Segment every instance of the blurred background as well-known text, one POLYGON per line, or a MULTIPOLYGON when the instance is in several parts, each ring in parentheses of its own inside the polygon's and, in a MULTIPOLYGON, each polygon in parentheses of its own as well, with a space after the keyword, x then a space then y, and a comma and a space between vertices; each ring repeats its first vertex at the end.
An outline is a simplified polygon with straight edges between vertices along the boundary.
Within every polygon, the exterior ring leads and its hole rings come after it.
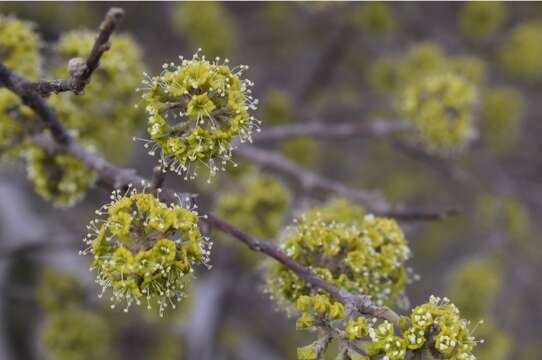
MULTIPOLYGON (((355 188, 379 191, 393 206, 421 209, 458 209, 459 215, 432 222, 401 222, 414 254, 409 266, 421 277, 406 289, 412 305, 424 302, 432 294, 451 297, 468 319, 486 321, 475 331, 487 342, 477 350, 479 359, 540 359, 542 310, 542 249, 539 231, 542 208, 542 123, 539 117, 542 98, 542 5, 538 3, 348 3, 326 2, 198 3, 122 2, 126 15, 120 29, 139 46, 143 65, 133 67, 156 75, 165 61, 176 61, 179 55, 189 57, 200 47, 204 54, 229 58, 232 64, 249 64, 246 76, 256 83, 252 93, 261 100, 256 116, 263 121, 262 128, 315 121, 329 124, 396 121, 404 115, 398 109, 402 90, 422 72, 441 67, 470 79, 478 93, 468 142, 440 152, 407 134, 395 136, 357 136, 340 140, 297 138, 263 145, 304 169, 355 188)), ((162 319, 143 310, 132 309, 130 313, 109 309, 108 301, 99 300, 87 257, 79 256, 86 225, 97 207, 109 200, 107 191, 92 189, 79 204, 68 209, 55 207, 38 195, 26 177, 24 161, 4 161, 0 168, 0 359, 48 359, 294 359, 296 347, 306 342, 305 335, 295 331, 295 321, 277 309, 262 290, 262 255, 252 253, 224 235, 211 233, 215 243, 211 271, 201 269, 180 309, 162 319), (53 355, 47 349, 55 344, 55 330, 91 333, 74 351, 53 355), (52 303, 59 295, 79 304, 72 317, 59 319, 52 303)), ((254 169, 221 174, 208 185, 205 178, 191 182, 169 175, 165 185, 178 190, 198 193, 202 209, 217 209, 227 220, 270 241, 300 211, 325 200, 329 194, 305 190, 295 178, 258 166, 254 169), (250 186, 254 174, 267 174, 287 191, 291 199, 276 224, 263 231, 240 204, 220 207, 222 195, 233 193, 257 197, 270 188, 263 184, 250 186)), ((68 31, 84 29, 95 30, 112 3, 6 3, 0 3, 0 13, 33 22, 42 41, 43 77, 53 78, 55 44, 68 31)), ((149 177, 156 160, 146 154, 141 143, 129 141, 134 134, 145 138, 143 114, 137 110, 129 114, 139 126, 124 133, 129 140, 119 143, 104 139, 106 156, 117 164, 132 167, 149 177)), ((132 109, 140 96, 133 91, 121 104, 132 109)), ((241 169, 253 166, 239 158, 241 169)))

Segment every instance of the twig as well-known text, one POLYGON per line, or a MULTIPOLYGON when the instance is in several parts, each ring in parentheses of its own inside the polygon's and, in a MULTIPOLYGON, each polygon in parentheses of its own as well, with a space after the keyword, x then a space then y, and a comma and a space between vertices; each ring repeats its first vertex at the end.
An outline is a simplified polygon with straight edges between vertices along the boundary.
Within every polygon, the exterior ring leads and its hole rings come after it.
POLYGON ((306 170, 296 165, 281 155, 252 146, 244 145, 237 149, 238 154, 262 166, 286 176, 297 182, 306 192, 319 192, 336 194, 340 196, 360 203, 370 212, 378 216, 383 216, 390 217, 405 221, 426 221, 441 220, 451 216, 457 215, 458 211, 454 209, 442 211, 423 211, 412 209, 393 209, 384 199, 380 194, 365 190, 352 188, 334 180, 328 179, 306 170))
POLYGON ((124 10, 119 8, 111 8, 107 13, 99 28, 99 32, 96 38, 92 49, 86 60, 79 58, 71 59, 69 63, 69 78, 62 80, 43 81, 30 84, 29 86, 41 96, 46 97, 53 93, 72 91, 76 94, 80 94, 88 83, 92 74, 97 68, 102 55, 110 48, 111 44, 110 39, 111 35, 122 19, 124 15, 124 10))
POLYGON ((166 178, 167 173, 166 172, 161 166, 155 166, 153 170, 153 175, 151 179, 151 188, 154 190, 158 189, 162 187, 166 178))
MULTIPOLYGON (((323 280, 308 268, 298 263, 290 258, 273 244, 267 241, 263 241, 248 234, 210 213, 203 213, 201 221, 245 243, 251 249, 262 253, 276 260, 297 274, 308 284, 328 292, 334 297, 348 305, 352 306, 362 313, 398 322, 398 316, 390 309, 374 305, 368 295, 352 294, 339 289, 323 280)), ((96 154, 90 153, 74 142, 68 145, 59 145, 46 136, 41 136, 35 140, 48 151, 60 151, 75 156, 85 163, 88 167, 97 172, 101 178, 103 184, 109 187, 117 188, 130 185, 134 188, 143 191, 151 182, 136 174, 135 170, 118 168, 96 154)), ((167 189, 162 190, 160 197, 167 202, 178 202, 176 194, 167 189)))
POLYGON ((3 63, 0 63, 0 85, 4 86, 14 93, 19 96, 23 103, 32 109, 35 113, 39 115, 46 126, 51 132, 55 140, 56 141, 61 144, 67 144, 71 141, 71 137, 60 122, 54 109, 48 106, 46 102, 38 93, 33 90, 28 81, 6 68, 3 63))
MULTIPOLYGON (((32 87, 16 85, 28 82, 0 63, 0 80, 15 94, 22 98, 25 103, 40 117, 45 126, 56 134, 52 139, 44 134, 33 139, 47 151, 67 153, 76 157, 92 170, 98 174, 101 180, 100 184, 115 188, 125 187, 130 185, 142 192, 150 185, 150 181, 136 174, 136 170, 117 167, 98 155, 90 152, 81 147, 68 133, 61 123, 56 114, 32 87), (34 101, 24 101, 30 98, 34 101)), ((210 213, 203 213, 202 221, 228 234, 241 241, 254 250, 273 258, 298 275, 308 284, 328 292, 335 298, 343 303, 356 309, 361 313, 389 320, 394 323, 398 322, 399 316, 389 308, 374 305, 368 295, 348 293, 326 282, 310 269, 293 260, 271 243, 257 239, 210 213)), ((161 198, 168 202, 178 202, 177 194, 165 188, 161 193, 161 198)))
POLYGON ((314 122, 290 125, 279 126, 275 126, 253 136, 253 141, 259 143, 279 141, 297 137, 308 137, 326 139, 342 139, 346 138, 379 137, 393 135, 409 128, 408 124, 402 121, 385 121, 381 120, 368 122, 335 124, 314 122))
POLYGON ((245 145, 239 148, 236 152, 240 155, 263 166, 289 177, 301 185, 303 189, 309 192, 316 191, 320 191, 326 193, 334 193, 361 203, 373 212, 380 211, 388 207, 382 197, 378 193, 357 189, 350 188, 340 183, 320 176, 316 174, 301 168, 281 155, 252 146, 245 145))

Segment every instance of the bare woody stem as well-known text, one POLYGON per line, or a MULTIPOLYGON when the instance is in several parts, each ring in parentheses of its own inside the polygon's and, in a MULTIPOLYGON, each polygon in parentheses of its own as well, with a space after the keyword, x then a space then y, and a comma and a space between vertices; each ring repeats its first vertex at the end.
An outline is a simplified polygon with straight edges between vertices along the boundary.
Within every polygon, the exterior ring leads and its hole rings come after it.
POLYGON ((92 49, 86 60, 77 58, 70 60, 69 69, 70 75, 69 79, 37 82, 29 84, 32 89, 40 95, 45 97, 53 93, 72 91, 77 94, 81 93, 88 83, 93 72, 98 68, 101 57, 111 47, 110 37, 124 16, 124 11, 120 8, 111 8, 107 13, 99 28, 99 32, 96 38, 92 49))
MULTIPOLYGON (((82 75, 68 81, 76 81, 69 86, 44 88, 36 86, 10 70, 0 63, 0 86, 4 86, 21 98, 24 104, 31 108, 39 117, 45 128, 51 130, 52 138, 44 134, 38 136, 32 139, 35 143, 43 147, 46 151, 54 153, 63 152, 74 156, 99 175, 101 185, 110 189, 131 186, 141 191, 152 185, 150 181, 138 175, 135 170, 117 167, 98 155, 84 149, 72 138, 54 111, 43 98, 52 92, 72 90, 77 93, 84 88, 92 73, 98 65, 100 57, 109 47, 109 38, 124 12, 120 9, 112 8, 108 13, 100 29, 100 33, 92 50, 87 60, 87 68, 82 75)), ((248 234, 210 213, 203 214, 202 221, 232 236, 244 243, 252 249, 260 252, 276 260, 298 275, 309 285, 324 290, 346 305, 356 309, 361 313, 389 320, 394 324, 398 324, 399 316, 389 308, 374 305, 368 295, 348 293, 328 283, 315 274, 311 269, 300 264, 290 258, 272 243, 260 240, 248 234)), ((160 193, 163 199, 169 202, 177 202, 178 196, 167 188, 160 193)))
POLYGON ((391 121, 378 120, 380 121, 365 121, 358 123, 348 123, 330 124, 318 122, 313 122, 289 125, 275 126, 253 136, 254 143, 263 143, 280 141, 292 138, 307 137, 325 139, 346 139, 376 137, 383 137, 397 134, 409 128, 409 125, 403 121, 389 120, 391 121))
MULTIPOLYGON (((361 313, 388 320, 396 324, 399 320, 399 316, 389 308, 374 305, 368 295, 352 294, 344 291, 323 280, 310 269, 293 260, 272 243, 258 239, 250 235, 210 213, 203 213, 202 221, 215 228, 234 237, 244 243, 250 248, 276 260, 295 273, 311 286, 324 290, 346 305, 356 309, 361 313)), ((97 155, 89 152, 84 149, 75 142, 68 145, 61 145, 44 136, 40 136, 33 140, 48 151, 69 153, 82 161, 91 169, 97 172, 101 180, 101 184, 109 188, 118 188, 131 185, 134 189, 143 190, 150 186, 150 181, 136 174, 135 170, 119 168, 97 155)), ((167 189, 163 189, 159 196, 167 202, 178 202, 176 194, 167 189)))
MULTIPOLYGON (((131 185, 136 189, 143 190, 152 185, 150 181, 136 174, 135 170, 117 167, 101 157, 84 149, 69 136, 56 114, 32 87, 24 85, 29 83, 21 77, 0 64, 0 83, 17 95, 39 116, 44 125, 57 135, 52 139, 44 134, 33 139, 35 143, 43 147, 46 151, 56 153, 61 152, 70 154, 81 160, 87 166, 98 174, 100 178, 100 184, 109 188, 119 188, 131 185)), ((356 309, 361 313, 389 320, 394 323, 398 322, 399 316, 389 308, 374 305, 368 295, 356 294, 350 294, 326 282, 308 268, 291 259, 273 244, 256 238, 244 232, 210 213, 204 214, 202 220, 209 225, 231 235, 244 243, 252 249, 260 252, 276 260, 301 277, 307 284, 325 291, 341 302, 356 309)), ((178 202, 176 194, 165 188, 160 195, 167 202, 178 202)))
POLYGON ((236 151, 239 155, 258 164, 263 167, 287 177, 295 181, 307 192, 319 192, 329 194, 336 194, 359 203, 363 205, 368 211, 378 216, 383 216, 405 221, 428 221, 441 220, 451 216, 457 215, 458 212, 454 209, 440 211, 409 209, 393 209, 379 193, 356 188, 349 187, 337 181, 332 180, 306 170, 293 163, 279 154, 248 145, 243 145, 236 151))

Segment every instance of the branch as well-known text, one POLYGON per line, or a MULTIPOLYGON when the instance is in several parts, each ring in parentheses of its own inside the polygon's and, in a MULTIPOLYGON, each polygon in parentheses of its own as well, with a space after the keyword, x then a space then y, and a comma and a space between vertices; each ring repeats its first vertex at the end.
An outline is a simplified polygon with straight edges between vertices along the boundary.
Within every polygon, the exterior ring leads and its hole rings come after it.
POLYGON ((309 192, 319 192, 337 194, 345 198, 358 202, 362 205, 370 212, 378 216, 390 217, 406 221, 424 221, 441 220, 457 214, 457 210, 446 210, 441 212, 405 209, 393 209, 384 199, 381 195, 375 192, 352 188, 334 180, 328 179, 306 170, 298 166, 282 156, 253 146, 244 145, 237 149, 238 154, 264 167, 268 168, 284 175, 295 181, 305 190, 309 192))
POLYGON ((0 63, 0 85, 4 86, 15 94, 19 96, 23 103, 29 107, 37 114, 41 117, 43 124, 50 130, 55 141, 61 144, 67 144, 72 142, 72 138, 63 126, 59 120, 56 113, 37 92, 32 89, 31 83, 26 80, 5 67, 3 63, 0 63))
MULTIPOLYGON (((79 159, 88 167, 100 176, 100 184, 109 188, 118 188, 130 185, 140 191, 144 191, 152 182, 138 175, 135 170, 117 167, 95 153, 86 150, 70 137, 55 113, 33 88, 25 86, 27 81, 0 64, 0 81, 15 94, 19 96, 40 118, 45 126, 58 135, 51 138, 44 133, 33 140, 49 152, 56 153, 60 152, 69 154, 79 159)), ((256 238, 231 225, 210 213, 203 213, 201 221, 226 233, 241 241, 254 251, 258 251, 276 260, 302 278, 306 283, 330 293, 332 296, 346 305, 357 309, 360 313, 382 318, 397 323, 399 318, 397 314, 388 308, 374 305, 368 295, 348 293, 328 283, 322 279, 310 269, 298 263, 290 258, 273 244, 256 238)), ((164 188, 160 195, 164 201, 177 203, 178 199, 175 193, 164 188)))
MULTIPOLYGON (((202 222, 230 235, 244 243, 251 249, 262 253, 276 260, 301 277, 306 283, 330 293, 335 298, 357 309, 362 313, 395 321, 399 318, 392 310, 374 305, 368 295, 351 294, 339 289, 323 280, 310 269, 294 261, 272 243, 258 239, 248 234, 210 213, 203 213, 202 222)), ((34 140, 47 151, 69 153, 84 162, 86 166, 98 173, 102 181, 101 183, 111 188, 117 188, 130 185, 134 188, 143 191, 149 185, 150 181, 136 174, 135 170, 117 167, 96 154, 87 151, 74 142, 68 145, 61 145, 56 143, 51 139, 45 136, 40 136, 34 140)), ((178 202, 176 194, 167 189, 163 189, 159 196, 166 202, 178 202)))
POLYGON ((153 174, 151 180, 151 189, 155 190, 158 189, 162 188, 163 185, 165 181, 167 173, 166 172, 161 166, 155 166, 153 169, 153 174))
POLYGON ((117 8, 111 8, 107 13, 99 28, 99 32, 96 38, 92 49, 86 60, 79 58, 75 58, 71 59, 68 65, 70 75, 68 79, 61 80, 43 81, 30 84, 30 87, 42 97, 46 97, 53 93, 72 91, 76 94, 80 94, 88 83, 92 74, 97 68, 102 55, 110 48, 111 44, 110 39, 111 35, 122 19, 124 15, 124 10, 117 8))
POLYGON ((372 121, 369 122, 334 124, 314 122, 308 123, 280 126, 276 126, 259 133, 253 134, 253 141, 261 143, 279 141, 299 137, 309 137, 325 139, 340 139, 364 137, 382 137, 396 134, 410 127, 407 123, 400 121, 372 121))

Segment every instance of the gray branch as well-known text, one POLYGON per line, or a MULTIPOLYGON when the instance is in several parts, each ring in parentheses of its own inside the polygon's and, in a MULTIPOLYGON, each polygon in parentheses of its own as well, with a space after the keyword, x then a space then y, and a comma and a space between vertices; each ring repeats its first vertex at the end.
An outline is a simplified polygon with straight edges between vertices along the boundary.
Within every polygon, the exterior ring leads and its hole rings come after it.
MULTIPOLYGON (((130 186, 143 192, 152 182, 138 175, 136 171, 115 166, 97 154, 87 151, 72 138, 62 124, 56 113, 32 86, 28 86, 29 82, 0 63, 0 84, 6 87, 15 94, 38 115, 45 128, 51 130, 53 137, 51 138, 45 134, 33 139, 48 152, 57 153, 66 153, 76 157, 99 175, 101 185, 110 189, 130 186)), ((325 281, 309 268, 293 260, 284 253, 275 245, 270 242, 264 241, 250 235, 210 213, 202 213, 201 221, 225 233, 229 234, 246 245, 254 251, 258 251, 276 260, 302 278, 306 283, 330 293, 333 297, 342 302, 347 306, 357 309, 360 313, 382 318, 397 323, 399 318, 397 314, 387 307, 378 306, 372 303, 370 296, 362 294, 352 294, 340 289, 325 281)), ((178 202, 177 194, 166 188, 159 194, 163 200, 172 203, 178 202)))
POLYGON ((88 83, 93 72, 98 68, 101 57, 111 46, 110 38, 113 32, 117 27, 124 15, 124 11, 119 8, 111 8, 107 13, 99 28, 99 32, 96 38, 92 49, 86 60, 79 58, 71 59, 68 65, 69 71, 69 78, 61 80, 44 81, 28 84, 31 88, 40 95, 44 97, 48 96, 52 93, 57 93, 71 91, 79 95, 88 83))
POLYGON ((394 135, 408 129, 409 125, 403 121, 390 120, 390 121, 379 120, 370 122, 362 121, 359 123, 342 123, 337 124, 316 122, 279 126, 272 127, 254 135, 252 140, 256 143, 262 143, 279 141, 299 137, 308 137, 324 139, 346 139, 351 138, 384 137, 394 135))
POLYGON ((307 192, 322 192, 328 194, 336 194, 359 203, 365 207, 368 211, 376 215, 381 216, 392 217, 399 220, 410 221, 429 221, 445 219, 458 213, 455 209, 450 209, 442 211, 423 210, 413 209, 393 209, 380 194, 375 192, 349 187, 339 182, 321 176, 304 169, 278 154, 252 146, 244 145, 236 150, 239 155, 275 172, 279 173, 295 181, 307 192))

